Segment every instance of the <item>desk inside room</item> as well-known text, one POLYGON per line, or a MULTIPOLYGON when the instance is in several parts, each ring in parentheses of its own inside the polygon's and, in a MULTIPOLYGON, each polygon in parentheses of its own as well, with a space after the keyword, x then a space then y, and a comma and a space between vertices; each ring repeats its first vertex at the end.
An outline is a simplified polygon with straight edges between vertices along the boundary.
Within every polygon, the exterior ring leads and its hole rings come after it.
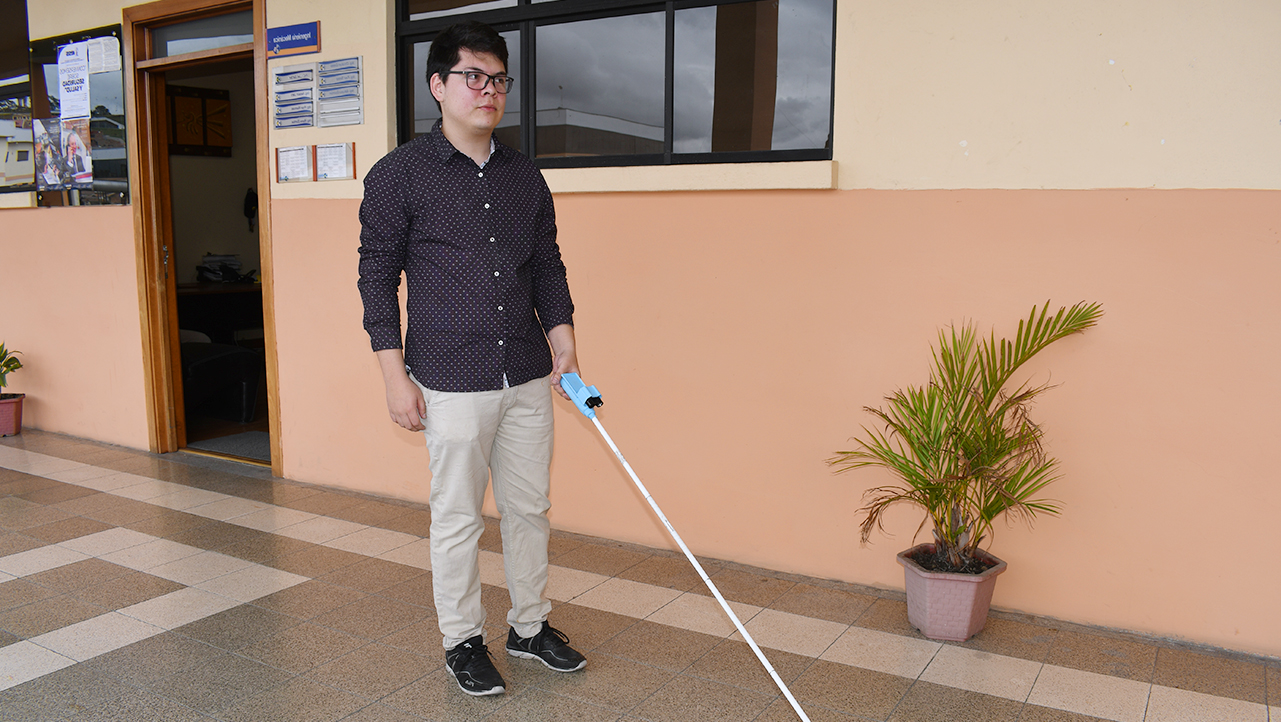
POLYGON ((192 283, 177 285, 177 308, 180 328, 206 334, 213 342, 259 348, 263 346, 262 338, 263 318, 262 285, 255 283, 192 283))

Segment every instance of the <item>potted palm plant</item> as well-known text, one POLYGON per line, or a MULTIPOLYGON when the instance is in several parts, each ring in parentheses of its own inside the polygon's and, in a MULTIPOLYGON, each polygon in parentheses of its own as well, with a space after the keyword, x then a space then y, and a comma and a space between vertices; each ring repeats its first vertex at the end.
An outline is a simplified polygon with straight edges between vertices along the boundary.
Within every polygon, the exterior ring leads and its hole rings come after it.
POLYGON ((1059 514, 1059 504, 1040 495, 1057 477, 1057 461, 1044 453, 1041 428, 1029 418, 1030 405, 1049 385, 1007 387, 1020 367, 1055 341, 1094 326, 1102 315, 1100 304, 1079 303, 1049 316, 1048 303, 1019 323, 1014 341, 979 336, 971 324, 940 330, 929 382, 921 387, 909 386, 886 397, 885 408, 865 408, 879 421, 877 430, 864 427, 866 437, 853 439, 857 447, 827 460, 837 473, 870 466, 883 468, 897 477, 897 483, 867 490, 862 510, 861 541, 866 544, 874 529, 882 529, 884 511, 901 501, 921 507, 933 529, 933 542, 917 545, 897 555, 905 570, 909 622, 930 639, 964 641, 984 627, 997 575, 1005 571, 1005 563, 979 547, 992 533, 994 521, 1004 516, 1029 522, 1039 513, 1059 514))
POLYGON ((15 356, 21 352, 8 350, 4 344, 0 342, 0 436, 11 436, 21 432, 22 402, 26 394, 14 393, 2 393, 3 389, 7 386, 7 375, 22 368, 22 362, 15 356))

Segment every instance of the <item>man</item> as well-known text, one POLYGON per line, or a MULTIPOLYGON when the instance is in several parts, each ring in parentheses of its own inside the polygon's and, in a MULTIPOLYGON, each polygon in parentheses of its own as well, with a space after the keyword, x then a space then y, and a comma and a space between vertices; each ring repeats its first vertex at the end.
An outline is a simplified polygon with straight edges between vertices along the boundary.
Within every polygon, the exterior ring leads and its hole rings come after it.
POLYGON ((484 528, 480 510, 490 478, 501 521, 506 579, 512 602, 506 646, 510 655, 538 660, 554 671, 573 672, 587 663, 546 620, 551 605, 543 595, 547 579, 549 466, 552 449, 552 406, 548 385, 567 398, 559 385, 561 374, 578 371, 572 322, 573 307, 557 242, 552 197, 540 172, 527 158, 493 139, 513 80, 506 74, 507 44, 491 27, 472 22, 451 26, 433 40, 426 75, 443 117, 430 132, 392 151, 372 168, 365 179, 359 271, 366 329, 383 373, 390 417, 403 428, 424 432, 432 472, 430 536, 434 594, 449 669, 464 692, 473 695, 502 694, 506 689, 483 640, 485 613, 480 597, 478 542, 484 528), (402 350, 398 290, 402 270, 408 283, 408 328, 402 350))

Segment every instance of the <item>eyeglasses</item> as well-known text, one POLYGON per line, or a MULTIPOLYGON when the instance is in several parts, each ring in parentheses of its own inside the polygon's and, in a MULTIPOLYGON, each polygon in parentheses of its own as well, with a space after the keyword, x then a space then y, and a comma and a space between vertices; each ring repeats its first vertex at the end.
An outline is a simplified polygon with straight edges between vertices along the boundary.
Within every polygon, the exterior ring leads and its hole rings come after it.
POLYGON ((491 75, 478 71, 451 71, 442 72, 441 75, 454 74, 461 74, 465 76, 465 81, 468 88, 478 91, 484 90, 492 80, 496 92, 503 94, 509 93, 515 81, 512 77, 507 76, 491 75))

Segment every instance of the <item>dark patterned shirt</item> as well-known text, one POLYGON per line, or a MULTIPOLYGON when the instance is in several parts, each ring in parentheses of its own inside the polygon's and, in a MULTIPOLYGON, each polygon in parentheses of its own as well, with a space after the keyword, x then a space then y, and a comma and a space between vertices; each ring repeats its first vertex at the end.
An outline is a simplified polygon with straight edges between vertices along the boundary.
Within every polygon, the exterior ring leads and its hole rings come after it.
POLYGON ((437 123, 433 130, 389 152, 367 173, 360 218, 362 224, 358 285, 364 305, 364 325, 375 351, 402 347, 398 291, 402 270, 406 276, 408 326, 403 345, 406 365, 417 380, 429 389, 451 392, 475 392, 515 386, 551 373, 551 356, 545 332, 560 324, 572 324, 573 307, 558 246, 552 196, 540 172, 524 155, 495 141, 493 152, 483 168, 450 144, 437 123))

